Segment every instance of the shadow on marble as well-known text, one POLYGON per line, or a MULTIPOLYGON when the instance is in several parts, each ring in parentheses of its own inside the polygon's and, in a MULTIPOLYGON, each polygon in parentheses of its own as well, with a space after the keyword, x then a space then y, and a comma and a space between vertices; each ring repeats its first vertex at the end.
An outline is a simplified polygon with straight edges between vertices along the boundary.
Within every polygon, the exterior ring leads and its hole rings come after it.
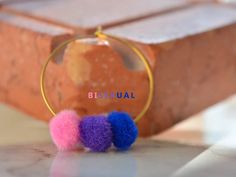
POLYGON ((170 176, 205 150, 207 148, 200 146, 194 146, 172 143, 147 140, 139 140, 132 150, 125 152, 119 152, 112 150, 107 153, 100 153, 76 152, 78 151, 70 152, 57 152, 54 146, 50 144, 27 145, 5 146, 0 146, 0 176, 9 177, 78 177, 145 177, 170 176))

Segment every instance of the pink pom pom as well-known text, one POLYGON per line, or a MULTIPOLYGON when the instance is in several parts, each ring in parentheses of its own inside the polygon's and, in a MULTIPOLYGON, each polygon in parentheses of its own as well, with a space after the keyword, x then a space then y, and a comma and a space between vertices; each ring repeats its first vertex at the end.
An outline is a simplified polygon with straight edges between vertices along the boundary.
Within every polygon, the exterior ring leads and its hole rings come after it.
POLYGON ((50 133, 53 140, 53 141, 59 150, 72 150, 77 148, 79 144, 80 140, 79 132, 79 128, 80 118, 75 111, 69 110, 64 110, 60 112, 50 121, 50 133))

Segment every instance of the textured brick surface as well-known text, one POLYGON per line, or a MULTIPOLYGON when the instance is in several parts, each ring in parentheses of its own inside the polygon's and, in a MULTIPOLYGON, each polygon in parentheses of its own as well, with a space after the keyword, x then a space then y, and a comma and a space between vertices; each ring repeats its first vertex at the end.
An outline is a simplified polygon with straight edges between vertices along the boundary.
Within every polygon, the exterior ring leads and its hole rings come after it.
MULTIPOLYGON (((187 6, 190 1, 157 1, 138 1, 132 9, 129 8, 134 1, 130 0, 125 4, 115 1, 104 1, 96 6, 91 6, 91 10, 86 10, 93 1, 56 1, 48 1, 26 2, 21 4, 15 3, 3 7, 4 12, 0 12, 0 45, 2 46, 0 54, 0 65, 2 73, 2 79, 0 83, 0 99, 11 104, 40 119, 49 120, 50 115, 42 101, 39 91, 39 73, 42 63, 54 47, 60 42, 70 37, 75 29, 81 34, 95 28, 99 23, 108 26, 116 25, 105 32, 134 41, 148 56, 155 75, 155 97, 151 108, 139 125, 141 135, 149 135, 164 130, 179 121, 225 98, 235 92, 236 82, 235 46, 236 40, 236 11, 229 6, 208 4, 187 6), (78 11, 81 7, 85 11, 78 11), (103 9, 109 9, 109 13, 103 9), (61 11, 67 11, 66 15, 61 11)), ((68 47, 65 53, 63 62, 59 65, 55 63, 50 64, 47 74, 47 92, 53 104, 57 110, 67 107, 75 108, 81 115, 104 112, 115 109, 129 111, 134 117, 140 111, 146 99, 148 86, 147 75, 139 63, 132 67, 124 61, 117 51, 110 48, 105 45, 96 45, 89 43, 75 42, 68 47), (117 89, 121 91, 130 90, 137 94, 137 100, 112 101, 106 100, 88 100, 87 91, 116 91, 117 89)), ((117 44, 111 43, 117 50, 127 54, 127 51, 117 44)))
POLYGON ((152 107, 147 114, 147 118, 143 120, 143 125, 149 126, 140 126, 142 130, 150 130, 150 133, 157 132, 164 129, 185 118, 200 111, 209 106, 235 93, 236 85, 235 74, 236 76, 236 24, 236 11, 231 8, 223 7, 216 5, 205 5, 188 9, 139 22, 107 30, 107 32, 121 37, 140 42, 153 48, 155 52, 156 63, 154 69, 155 74, 156 92, 152 107), (153 122, 151 124, 145 123, 145 121, 153 122))
POLYGON ((57 43, 69 37, 71 31, 67 29, 47 24, 23 17, 19 17, 6 13, 0 12, 0 44, 1 48, 0 57, 1 83, 0 81, 0 100, 11 104, 34 116, 40 115, 41 112, 46 112, 46 111, 39 93, 39 71, 44 60, 49 54, 53 46, 57 43))

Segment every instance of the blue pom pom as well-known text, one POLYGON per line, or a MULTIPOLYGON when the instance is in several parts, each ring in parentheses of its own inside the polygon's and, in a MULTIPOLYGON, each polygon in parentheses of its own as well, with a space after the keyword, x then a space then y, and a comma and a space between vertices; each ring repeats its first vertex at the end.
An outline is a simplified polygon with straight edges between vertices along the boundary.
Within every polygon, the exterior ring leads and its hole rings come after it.
POLYGON ((84 145, 86 147, 90 149, 91 149, 91 151, 99 152, 103 152, 105 151, 111 146, 112 142, 112 135, 111 126, 106 117, 101 115, 97 115, 99 116, 88 116, 82 119, 79 126, 80 131, 80 135, 81 141, 84 145))
POLYGON ((124 112, 119 112, 113 111, 115 112, 111 112, 108 116, 108 120, 110 123, 112 128, 113 136, 113 142, 114 146, 120 150, 125 150, 129 148, 135 141, 138 135, 138 131, 137 127, 129 114, 124 112))

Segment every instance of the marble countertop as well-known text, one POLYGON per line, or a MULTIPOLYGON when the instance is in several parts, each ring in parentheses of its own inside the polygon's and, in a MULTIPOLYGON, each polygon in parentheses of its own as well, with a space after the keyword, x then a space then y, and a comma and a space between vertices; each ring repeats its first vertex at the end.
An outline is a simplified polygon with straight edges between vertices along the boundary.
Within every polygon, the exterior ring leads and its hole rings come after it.
POLYGON ((133 149, 127 152, 117 152, 112 150, 107 153, 90 153, 82 151, 64 152, 58 152, 50 140, 47 124, 34 119, 2 104, 0 106, 0 176, 3 177, 97 177, 166 177, 183 177, 188 176, 195 177, 207 177, 211 176, 218 177, 224 176, 235 177, 236 175, 235 165, 236 161, 236 134, 234 130, 236 123, 236 97, 233 97, 177 125, 171 129, 159 135, 154 136, 148 139, 139 139, 133 149))

